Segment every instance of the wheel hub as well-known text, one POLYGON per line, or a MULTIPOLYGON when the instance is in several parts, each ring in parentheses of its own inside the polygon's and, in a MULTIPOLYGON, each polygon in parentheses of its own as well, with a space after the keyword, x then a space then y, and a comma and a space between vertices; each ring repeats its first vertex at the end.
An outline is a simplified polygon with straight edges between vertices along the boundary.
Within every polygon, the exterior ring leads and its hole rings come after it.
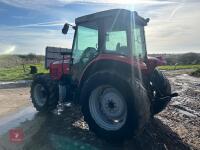
POLYGON ((115 107, 116 107, 114 102, 110 101, 109 101, 107 105, 107 106, 110 110, 111 111, 115 109, 115 107))
POLYGON ((91 114, 96 123, 103 128, 109 130, 116 130, 122 127, 126 120, 127 110, 126 102, 125 101, 123 97, 120 93, 119 91, 112 87, 108 86, 103 86, 94 90, 91 95, 89 101, 89 106, 91 114))

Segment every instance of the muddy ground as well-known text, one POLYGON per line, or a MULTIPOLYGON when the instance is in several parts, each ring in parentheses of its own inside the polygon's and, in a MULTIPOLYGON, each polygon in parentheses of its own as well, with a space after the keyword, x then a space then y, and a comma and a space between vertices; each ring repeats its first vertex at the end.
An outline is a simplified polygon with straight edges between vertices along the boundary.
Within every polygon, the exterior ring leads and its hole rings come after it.
POLYGON ((172 100, 166 109, 152 120, 146 127, 144 131, 141 135, 123 143, 123 144, 115 144, 108 143, 100 139, 88 130, 87 126, 84 122, 79 107, 75 106, 71 107, 67 107, 63 114, 59 116, 52 114, 44 115, 35 111, 30 102, 29 93, 29 88, 5 89, 0 89, 0 104, 1 108, 0 123, 0 150, 19 150, 23 149, 28 150, 33 150, 37 149, 46 150, 53 149, 58 150, 71 149, 69 150, 84 149, 90 150, 97 149, 132 149, 149 149, 147 150, 178 149, 182 150, 191 149, 200 149, 200 78, 195 78, 185 74, 180 74, 180 72, 174 71, 165 72, 172 84, 173 90, 178 92, 180 96, 172 100), (21 142, 11 142, 9 134, 10 129, 20 129, 24 132, 24 137, 21 142), (10 107, 14 107, 15 109, 9 110, 10 107), (5 116, 8 112, 10 114, 5 116))

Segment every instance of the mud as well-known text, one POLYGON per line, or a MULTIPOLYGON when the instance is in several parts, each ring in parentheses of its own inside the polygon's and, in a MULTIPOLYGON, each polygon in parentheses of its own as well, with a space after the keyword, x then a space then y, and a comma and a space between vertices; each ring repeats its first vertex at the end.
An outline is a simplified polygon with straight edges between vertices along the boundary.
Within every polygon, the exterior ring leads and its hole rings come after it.
POLYGON ((23 149, 32 150, 38 149, 45 150, 53 149, 57 150, 72 149, 74 150, 79 149, 85 149, 89 150, 98 149, 132 149, 149 149, 157 150, 168 149, 178 149, 182 150, 191 149, 200 149, 200 83, 200 79, 183 74, 183 75, 171 72, 166 72, 166 73, 172 84, 174 91, 179 92, 180 96, 173 99, 165 110, 154 118, 146 127, 142 134, 132 139, 121 144, 112 144, 104 141, 95 136, 95 134, 89 131, 87 125, 84 121, 78 106, 67 107, 63 114, 59 116, 52 113, 47 115, 41 114, 35 111, 34 107, 29 106, 15 114, 0 119, 0 150, 19 150, 23 149), (24 137, 22 141, 17 143, 10 142, 9 134, 9 130, 15 128, 22 129, 24 133, 24 137))
POLYGON ((167 72, 168 78, 169 78, 173 88, 173 90, 178 92, 179 93, 179 97, 173 98, 173 99, 165 110, 158 115, 157 118, 161 120, 165 125, 167 125, 175 132, 179 135, 183 142, 185 142, 189 144, 191 148, 198 149, 200 149, 200 78, 198 78, 192 77, 186 74, 179 74, 175 76, 174 75, 173 73, 167 72))

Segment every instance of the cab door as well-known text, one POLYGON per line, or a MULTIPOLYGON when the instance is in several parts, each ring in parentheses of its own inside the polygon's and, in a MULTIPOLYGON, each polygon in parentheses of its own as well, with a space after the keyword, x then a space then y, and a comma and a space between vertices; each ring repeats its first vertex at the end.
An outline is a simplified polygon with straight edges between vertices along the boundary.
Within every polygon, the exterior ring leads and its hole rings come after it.
POLYGON ((96 22, 91 22, 87 23, 84 23, 80 25, 78 25, 75 36, 75 38, 73 46, 73 56, 72 54, 73 60, 73 65, 72 69, 73 73, 73 79, 75 80, 79 80, 80 77, 82 72, 88 63, 92 61, 98 54, 99 50, 98 47, 99 35, 98 26, 96 22))

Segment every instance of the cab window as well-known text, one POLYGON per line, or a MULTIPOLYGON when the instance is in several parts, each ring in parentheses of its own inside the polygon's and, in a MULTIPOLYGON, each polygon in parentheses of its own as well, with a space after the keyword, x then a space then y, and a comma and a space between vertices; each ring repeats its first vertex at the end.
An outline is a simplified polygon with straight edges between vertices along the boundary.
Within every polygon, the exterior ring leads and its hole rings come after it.
POLYGON ((141 59, 145 58, 146 54, 146 48, 145 41, 144 28, 143 26, 135 25, 132 31, 133 40, 132 45, 133 43, 133 56, 135 56, 137 58, 141 58, 141 59))
POLYGON ((106 35, 106 51, 109 52, 118 53, 124 55, 125 55, 129 52, 126 51, 128 51, 127 44, 127 36, 126 31, 114 31, 110 32, 107 32, 106 35))
POLYGON ((92 56, 97 52, 98 46, 98 30, 96 29, 91 28, 84 26, 78 26, 77 32, 76 35, 75 43, 74 47, 73 52, 74 63, 79 63, 77 62, 84 61, 81 63, 87 63, 92 56))

